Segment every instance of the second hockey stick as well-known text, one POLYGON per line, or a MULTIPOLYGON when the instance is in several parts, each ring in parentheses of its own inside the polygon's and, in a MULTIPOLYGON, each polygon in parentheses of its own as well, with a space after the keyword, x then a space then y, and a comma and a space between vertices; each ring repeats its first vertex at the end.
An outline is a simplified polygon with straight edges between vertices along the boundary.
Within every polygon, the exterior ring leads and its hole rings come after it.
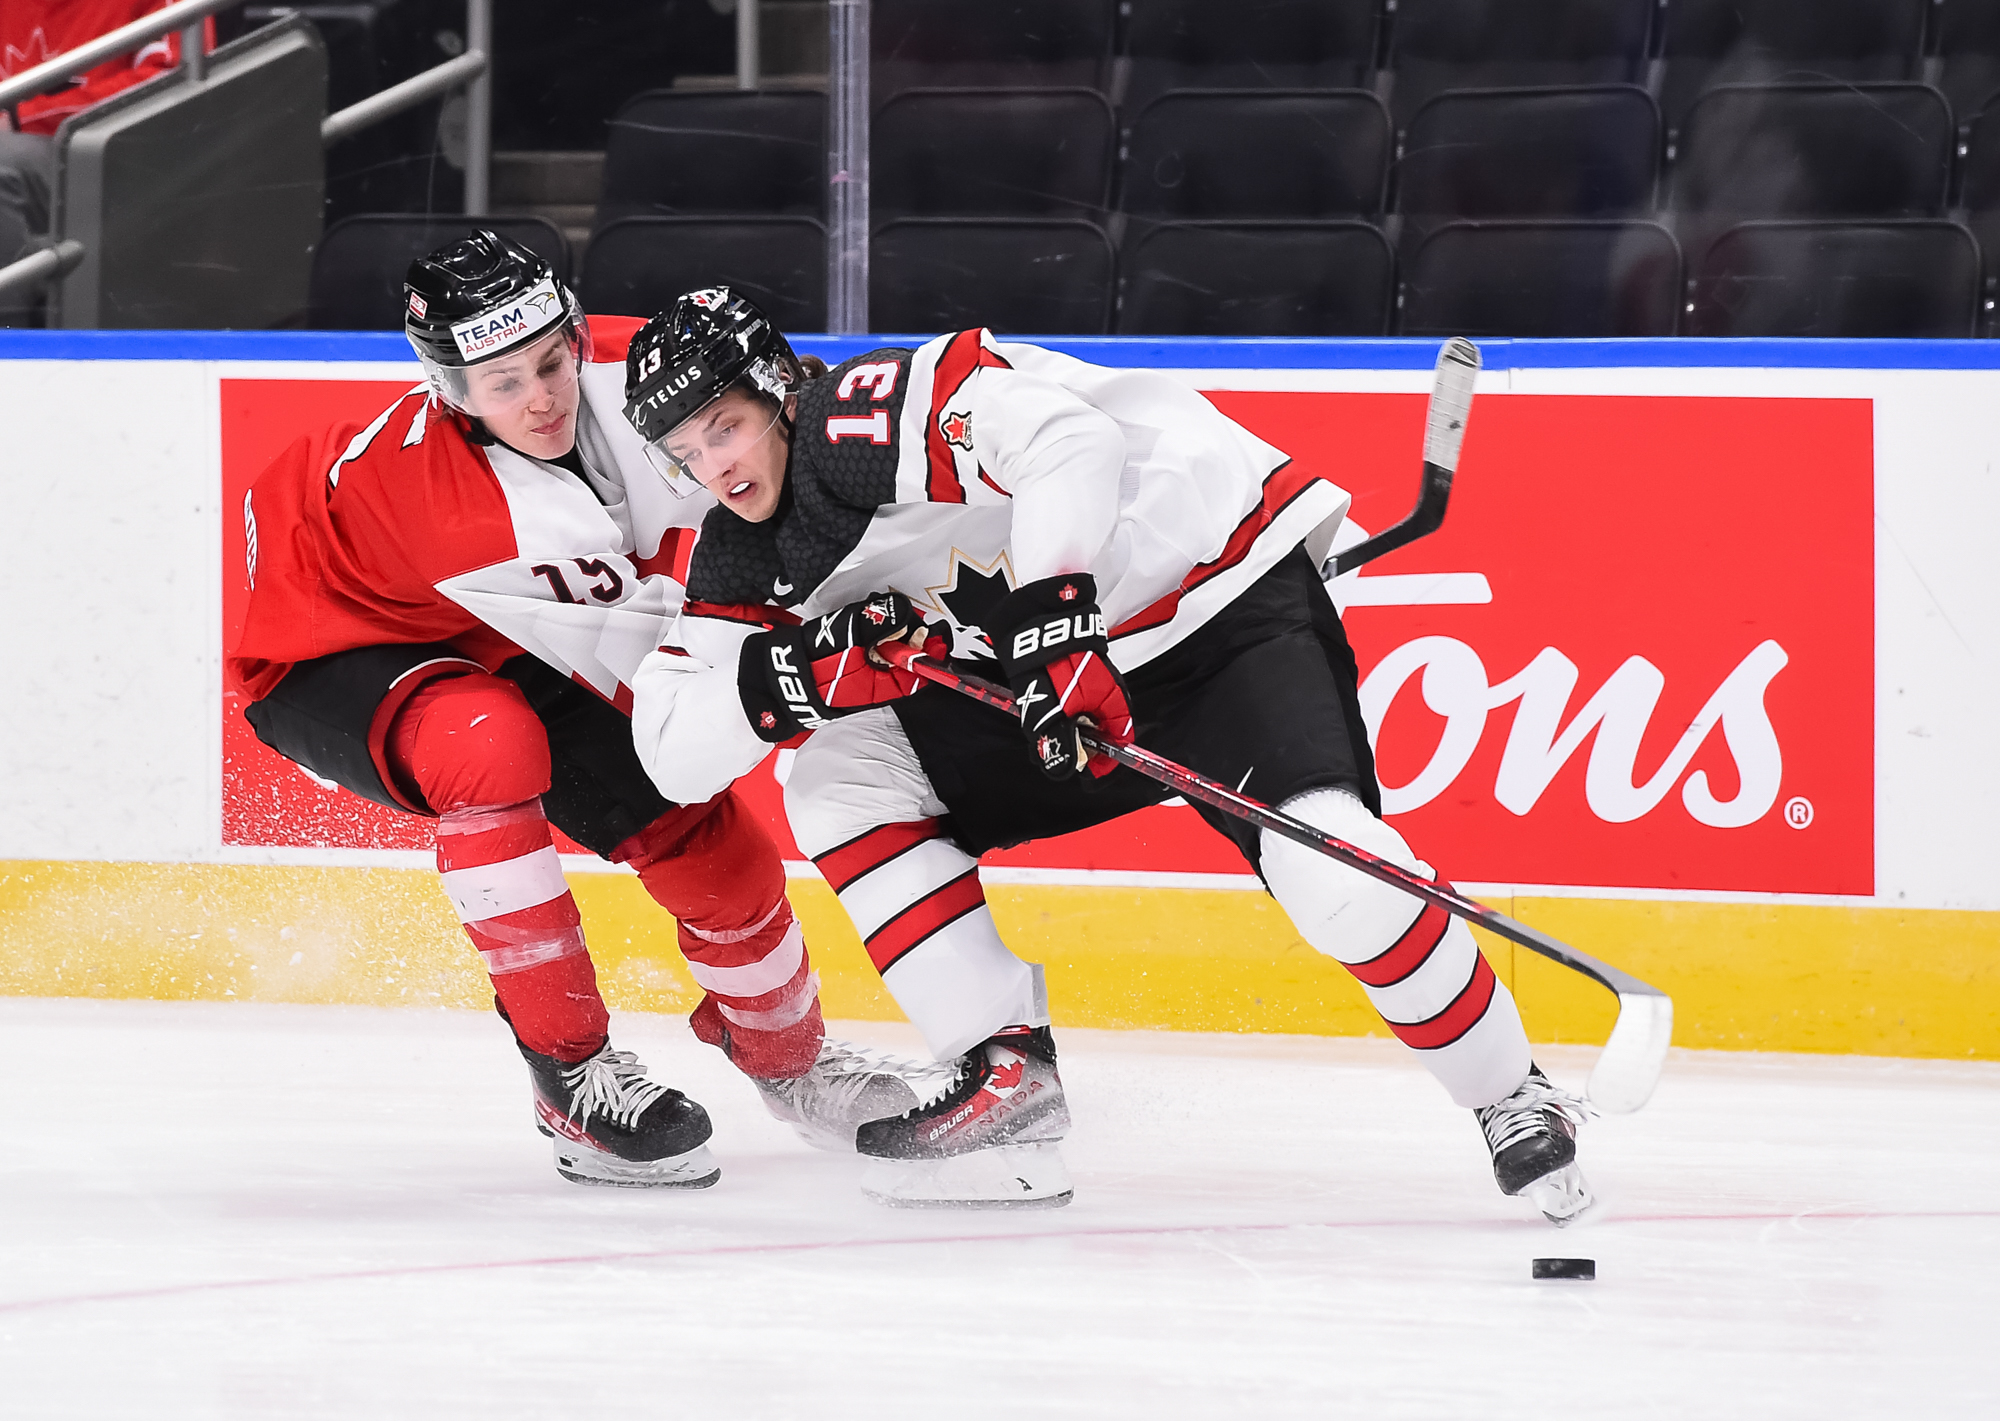
MULTIPOLYGON (((1083 746, 1170 787, 1182 795, 1279 834, 1584 975, 1617 996, 1619 1015, 1587 1083, 1590 1102, 1606 1113, 1628 1113, 1642 1107, 1658 1082, 1672 1034, 1672 1000, 1658 989, 1525 924, 1322 831, 1305 822, 1140 747, 1113 745, 1083 727, 1083 746)), ((1015 716, 1019 714, 1009 689, 975 676, 963 675, 899 642, 884 642, 874 648, 884 659, 922 678, 1015 716)))
POLYGON ((1477 347, 1464 338, 1455 337, 1445 341, 1439 353, 1426 415, 1422 484, 1419 501, 1402 521, 1329 558, 1321 569, 1323 579, 1350 572, 1384 554, 1438 530, 1446 513, 1481 360, 1477 347))

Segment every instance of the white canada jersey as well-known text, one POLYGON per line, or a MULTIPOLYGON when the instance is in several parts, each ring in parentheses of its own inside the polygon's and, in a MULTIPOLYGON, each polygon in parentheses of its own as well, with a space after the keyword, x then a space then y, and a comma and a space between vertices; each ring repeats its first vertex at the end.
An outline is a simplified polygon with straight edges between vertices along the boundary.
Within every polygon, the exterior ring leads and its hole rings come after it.
POLYGON ((783 499, 772 519, 752 525, 719 506, 707 515, 690 563, 687 602, 662 649, 644 660, 633 683, 637 750, 664 794, 683 803, 707 800, 757 763, 770 748, 750 731, 735 689, 741 642, 764 625, 822 614, 885 589, 903 592, 929 621, 948 623, 955 656, 992 657, 983 619, 1008 591, 1048 576, 1085 570, 1095 576, 1114 663, 1127 672, 1174 647, 1300 544, 1322 559, 1350 502, 1347 493, 1225 417, 1197 391, 1154 371, 1100 367, 1032 345, 998 342, 986 330, 965 330, 911 349, 884 349, 854 358, 800 390, 783 499))

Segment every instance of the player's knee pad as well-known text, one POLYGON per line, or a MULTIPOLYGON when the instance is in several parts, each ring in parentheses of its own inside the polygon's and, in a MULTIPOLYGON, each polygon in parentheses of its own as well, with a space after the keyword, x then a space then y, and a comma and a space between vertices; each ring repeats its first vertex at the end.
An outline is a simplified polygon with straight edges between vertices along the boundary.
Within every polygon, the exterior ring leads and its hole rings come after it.
POLYGON ((879 825, 931 818, 944 812, 899 721, 889 708, 876 708, 842 718, 815 732, 794 758, 785 786, 786 813, 798 846, 813 859, 879 825))
POLYGON ((481 673, 443 679, 421 688, 398 712, 387 739, 391 769, 414 784, 434 811, 441 814, 468 807, 512 805, 537 798, 548 790, 551 780, 551 758, 546 730, 518 687, 505 679, 481 673))
MULTIPOLYGON (((1272 892, 1306 940, 1317 949, 1346 963, 1364 962, 1380 954, 1414 922, 1425 905, 1417 898, 1266 829, 1260 844, 1262 873, 1272 892)), ((1395 829, 1373 815, 1353 793, 1324 787, 1294 797, 1280 806, 1284 812, 1395 865, 1430 876, 1428 866, 1421 863, 1395 829)))

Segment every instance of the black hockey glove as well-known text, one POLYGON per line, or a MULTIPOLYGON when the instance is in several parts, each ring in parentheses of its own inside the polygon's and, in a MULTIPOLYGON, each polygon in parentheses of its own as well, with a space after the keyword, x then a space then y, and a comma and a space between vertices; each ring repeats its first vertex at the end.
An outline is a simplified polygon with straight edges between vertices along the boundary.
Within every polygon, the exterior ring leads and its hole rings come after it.
POLYGON ((739 693, 751 727, 761 739, 775 744, 820 727, 833 718, 909 695, 923 683, 916 675, 871 660, 867 650, 890 639, 907 638, 931 655, 943 657, 947 643, 938 632, 927 630, 909 599, 899 592, 883 592, 797 626, 773 628, 753 635, 743 644, 739 662, 739 693))
MULTIPOLYGON (((1002 599, 988 619, 987 628, 1022 717, 1022 726, 1046 775, 1066 780, 1087 763, 1077 733, 1077 721, 1088 719, 1102 738, 1122 746, 1133 741, 1133 721, 1125 685, 1109 660, 1105 620, 1095 600, 1095 581, 1089 574, 1065 574, 1027 584, 1002 599)), ((1116 764, 1105 756, 1090 757, 1086 766, 1096 777, 1108 774, 1116 764)))

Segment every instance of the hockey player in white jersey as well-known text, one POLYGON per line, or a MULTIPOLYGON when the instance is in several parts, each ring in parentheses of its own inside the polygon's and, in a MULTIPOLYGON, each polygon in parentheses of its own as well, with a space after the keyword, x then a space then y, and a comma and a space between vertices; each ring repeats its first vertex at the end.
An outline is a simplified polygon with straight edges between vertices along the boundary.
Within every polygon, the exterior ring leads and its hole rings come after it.
MULTIPOLYGON (((1415 872, 1432 873, 1385 822, 1356 692, 1356 662, 1317 570, 1349 503, 1347 493, 1226 418, 1197 393, 1155 372, 1102 368, 975 329, 863 355, 810 380, 780 333, 748 302, 718 288, 691 293, 634 337, 628 353, 627 416, 670 481, 717 496, 691 560, 687 600, 667 645, 643 662, 634 681, 636 747, 663 794, 688 803, 720 792, 780 743, 799 744, 785 793, 794 835, 841 897, 887 986, 956 1078, 938 1099, 860 1128, 857 1147, 880 1162, 864 1186, 887 1203, 1053 1203, 1070 1194, 1056 1144, 1070 1124, 1038 973, 1003 945, 982 897, 976 857, 989 849, 1076 830, 1160 800, 1168 790, 1082 751, 1076 728, 1143 745, 1415 872), (1025 711, 1020 723, 887 666, 871 650, 890 636, 916 641, 974 673, 998 669, 1025 711)), ((1388 1024, 1484 1130, 1499 1185, 1564 1223, 1590 1203, 1573 1146, 1583 1107, 1535 1068, 1515 1005, 1456 918, 1284 839, 1202 809, 1254 866, 1308 943, 1348 965, 1388 1024)))

